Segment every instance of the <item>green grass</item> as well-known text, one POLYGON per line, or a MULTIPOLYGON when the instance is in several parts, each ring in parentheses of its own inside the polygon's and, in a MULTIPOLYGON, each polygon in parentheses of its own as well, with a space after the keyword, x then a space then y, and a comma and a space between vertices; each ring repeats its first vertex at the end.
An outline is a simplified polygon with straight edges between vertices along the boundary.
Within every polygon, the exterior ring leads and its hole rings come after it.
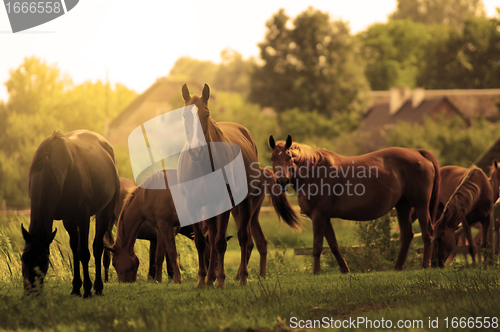
MULTIPOLYGON (((167 281, 159 284, 146 280, 148 260, 148 243, 139 240, 135 248, 141 261, 137 283, 120 285, 112 268, 110 283, 105 284, 104 296, 85 299, 70 296, 72 274, 68 236, 60 222, 54 222, 59 231, 51 248, 51 266, 41 294, 36 297, 23 297, 23 293, 19 255, 23 246, 20 223, 30 224, 25 216, 6 219, 0 226, 0 255, 5 256, 0 261, 0 330, 95 331, 133 331, 137 330, 160 331, 246 331, 250 328, 263 330, 286 331, 292 317, 303 320, 329 318, 341 320, 365 317, 372 320, 389 319, 396 321, 400 319, 421 320, 427 325, 429 319, 440 318, 440 330, 445 330, 444 317, 500 317, 500 267, 469 266, 459 262, 444 269, 419 269, 420 257, 413 255, 407 261, 407 269, 401 273, 392 270, 363 272, 364 268, 379 253, 369 248, 361 255, 357 252, 345 252, 345 257, 353 272, 346 275, 340 274, 338 267, 330 255, 322 257, 322 271, 320 275, 312 275, 312 258, 303 256, 294 256, 289 242, 283 240, 288 230, 285 226, 279 226, 271 216, 261 218, 264 230, 271 242, 268 257, 268 279, 258 279, 258 253, 254 250, 249 268, 250 274, 249 285, 243 288, 234 280, 239 262, 239 248, 236 239, 229 241, 226 265, 227 289, 195 289, 197 277, 196 252, 193 243, 177 236, 184 283, 176 284, 167 281)), ((307 231, 299 234, 289 233, 301 239, 301 243, 306 246, 313 245, 307 231)), ((344 244, 355 244, 355 235, 345 233, 354 238, 344 244)), ((351 221, 346 227, 357 227, 351 221)), ((337 238, 342 241, 339 230, 337 238)), ((91 274, 93 279, 93 263, 91 274)))

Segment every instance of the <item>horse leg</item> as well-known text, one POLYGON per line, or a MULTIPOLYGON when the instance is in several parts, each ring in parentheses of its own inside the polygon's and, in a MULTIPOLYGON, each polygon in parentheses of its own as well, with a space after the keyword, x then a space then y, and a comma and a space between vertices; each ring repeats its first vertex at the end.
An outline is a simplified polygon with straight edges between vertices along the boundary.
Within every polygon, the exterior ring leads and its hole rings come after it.
MULTIPOLYGON (((110 261, 110 253, 108 250, 104 250, 103 255, 103 261, 104 271, 105 277, 104 282, 108 282, 109 271, 110 261)), ((110 223, 109 227, 104 236, 104 241, 108 246, 112 246, 114 242, 113 236, 112 233, 112 228, 114 223, 110 223)))
POLYGON ((323 240, 324 234, 325 224, 330 222, 330 218, 317 214, 313 214, 311 217, 312 221, 313 235, 314 239, 313 240, 313 259, 314 263, 313 268, 313 274, 319 274, 321 269, 320 264, 321 255, 323 250, 323 240))
MULTIPOLYGON (((424 244, 423 257, 422 267, 427 269, 430 265, 431 257, 432 246, 431 248, 432 241, 432 237, 431 233, 429 229, 431 227, 430 223, 431 219, 428 206, 427 204, 425 207, 421 207, 416 209, 420 227, 421 229, 422 239, 424 244)), ((409 246, 411 242, 411 238, 408 242, 405 254, 402 263, 404 266, 404 259, 406 256, 409 246)), ((413 229, 411 232, 411 237, 413 237, 413 229)), ((409 225, 410 229, 412 227, 410 223, 409 225)))
POLYGON ((104 236, 108 229, 110 224, 113 219, 114 213, 114 205, 115 199, 114 197, 110 204, 104 208, 101 212, 97 214, 95 218, 96 220, 95 235, 93 245, 93 251, 95 262, 95 269, 96 275, 94 285, 94 290, 96 295, 102 295, 103 288, 103 284, 101 276, 101 259, 104 248, 104 244, 103 242, 104 236))
MULTIPOLYGON (((227 211, 218 216, 218 222, 219 222, 217 235, 215 239, 215 248, 217 255, 217 266, 218 270, 217 275, 217 288, 225 288, 225 277, 224 260, 227 247, 227 242, 226 235, 227 229, 230 213, 230 211, 227 211)), ((212 254, 211 257, 212 260, 212 254)), ((212 263, 209 264, 212 265, 212 263)))
POLYGON ((325 228, 325 236, 329 245, 329 246, 339 265, 339 267, 342 273, 348 273, 349 271, 348 265, 346 264, 345 260, 341 254, 332 225, 329 219, 325 220, 324 224, 325 228))
POLYGON ((70 239, 70 246, 73 254, 74 266, 74 274, 72 284, 73 288, 71 292, 71 295, 81 296, 80 290, 82 283, 80 272, 80 262, 78 252, 79 241, 78 236, 78 226, 76 221, 70 220, 63 220, 63 224, 69 235, 70 239))
POLYGON ((239 211, 240 224, 238 230, 238 238, 240 245, 241 255, 241 259, 240 268, 238 273, 240 276, 240 285, 247 285, 248 272, 247 265, 247 244, 249 240, 248 227, 250 220, 251 214, 250 203, 249 199, 245 199, 238 205, 239 211))
MULTIPOLYGON (((174 282, 178 283, 182 283, 182 278, 180 272, 177 250, 176 249, 175 239, 176 231, 173 226, 166 221, 162 220, 157 220, 158 230, 158 246, 163 248, 157 251, 159 255, 161 250, 163 252, 162 257, 165 257, 165 246, 168 257, 173 269, 173 278, 174 282)), ((158 267, 157 272, 158 274, 158 267)))
POLYGON ((197 288, 206 286, 205 278, 207 273, 206 272, 204 256, 205 256, 206 245, 206 241, 202 229, 202 224, 203 223, 200 222, 193 224, 194 239, 195 243, 198 253, 199 267, 198 276, 199 278, 196 286, 197 288))
MULTIPOLYGON (((253 250, 254 244, 252 239, 251 224, 253 222, 250 222, 248 227, 249 240, 247 243, 247 267, 249 262, 251 253, 253 250)), ((240 212, 239 207, 236 207, 233 211, 233 216, 238 230, 241 225, 241 220, 242 216, 240 212)), ((236 280, 240 280, 241 278, 241 274, 240 276, 241 270, 241 263, 236 276, 236 280)))
POLYGON ((217 217, 213 217, 204 221, 208 229, 208 241, 209 259, 209 263, 207 277, 207 286, 213 286, 213 282, 217 279, 216 272, 217 260, 215 246, 215 239, 217 235, 217 217))
MULTIPOLYGON (((91 290, 92 288, 92 282, 89 275, 89 271, 88 267, 90 259, 90 252, 88 247, 89 243, 88 242, 90 221, 90 217, 85 217, 78 221, 79 239, 78 251, 78 255, 82 264, 83 274, 83 284, 84 292, 83 297, 87 298, 92 296, 91 290)), ((101 259, 100 255, 98 259, 101 259)))
POLYGON ((253 216, 251 222, 252 237, 255 239, 256 246, 260 256, 260 267, 259 275, 262 279, 266 277, 267 263, 267 239, 265 235, 262 230, 259 220, 259 210, 253 216))
MULTIPOLYGON (((161 274, 162 268, 162 263, 160 264, 157 260, 158 255, 157 250, 157 243, 158 239, 156 240, 150 240, 149 262, 149 266, 148 279, 155 280, 158 270, 157 266, 159 263, 160 267, 159 271, 161 274)), ((167 262, 167 271, 168 269, 168 260, 167 262)), ((163 254, 162 257, 164 256, 163 254)))
POLYGON ((155 277, 152 279, 158 282, 162 282, 162 272, 163 262, 166 257, 167 263, 167 270, 169 263, 168 256, 165 255, 166 251, 165 245, 162 237, 159 230, 157 232, 157 239, 155 242, 155 249, 153 259, 153 266, 150 267, 150 269, 153 269, 155 277))
MULTIPOLYGON (((400 249, 398 257, 396 261, 395 268, 397 270, 403 270, 408 250, 414 235, 413 228, 412 230, 411 209, 412 207, 405 201, 400 201, 396 206, 399 228, 400 226, 400 249)), ((423 228, 422 230, 422 234, 428 231, 426 223, 423 227, 420 221, 422 217, 422 209, 415 209, 419 222, 423 228)), ((427 258, 430 259, 430 256, 427 258)))
POLYGON ((476 249, 474 240, 472 236, 471 225, 465 218, 462 218, 461 222, 463 227, 465 231, 465 237, 469 244, 469 253, 471 256, 473 265, 476 265, 476 249))

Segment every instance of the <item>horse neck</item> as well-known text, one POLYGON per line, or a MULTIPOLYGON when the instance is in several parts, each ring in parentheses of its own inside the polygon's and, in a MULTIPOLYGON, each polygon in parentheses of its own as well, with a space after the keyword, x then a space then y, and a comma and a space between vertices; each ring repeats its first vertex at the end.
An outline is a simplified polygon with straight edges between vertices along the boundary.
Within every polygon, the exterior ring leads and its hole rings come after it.
POLYGON ((205 135, 205 139, 207 143, 210 142, 227 142, 228 140, 219 126, 213 119, 209 117, 207 120, 207 129, 205 135))
POLYGON ((66 169, 59 169, 56 173, 50 162, 46 162, 39 170, 31 170, 29 182, 30 200, 30 220, 29 233, 35 236, 49 236, 52 231, 53 222, 58 203, 61 197, 64 184, 68 170, 66 169))
POLYGON ((140 227, 144 221, 140 208, 140 198, 141 192, 138 191, 142 190, 138 187, 131 195, 133 195, 127 205, 124 206, 119 218, 117 225, 117 235, 115 243, 118 250, 124 248, 129 251, 133 251, 140 227))
POLYGON ((498 178, 499 174, 497 173, 500 171, 496 170, 492 173, 491 179, 492 177, 493 189, 493 202, 496 202, 498 199, 500 194, 499 193, 499 183, 498 178))

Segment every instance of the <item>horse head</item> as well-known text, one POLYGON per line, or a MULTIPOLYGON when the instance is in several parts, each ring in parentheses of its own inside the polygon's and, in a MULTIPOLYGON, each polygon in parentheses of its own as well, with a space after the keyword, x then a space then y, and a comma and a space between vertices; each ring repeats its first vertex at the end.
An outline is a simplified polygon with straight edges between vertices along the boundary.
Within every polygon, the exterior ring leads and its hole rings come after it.
POLYGON ((36 237, 29 233, 22 224, 22 233, 26 244, 21 257, 22 267, 23 283, 25 291, 29 292, 41 287, 42 285, 49 266, 49 258, 50 252, 49 247, 57 232, 57 229, 45 238, 36 237))
POLYGON ((268 143, 272 151, 271 159, 274 172, 277 180, 276 181, 280 186, 283 191, 286 192, 290 183, 291 171, 295 169, 296 165, 294 164, 292 152, 291 152, 290 148, 293 142, 292 136, 288 135, 286 142, 280 141, 276 143, 272 134, 269 138, 268 143))
POLYGON ((186 84, 182 85, 182 95, 186 106, 183 113, 183 119, 186 136, 188 144, 189 152, 193 161, 198 161, 202 159, 205 149, 207 143, 206 134, 208 134, 208 130, 210 121, 210 112, 208 108, 208 101, 210 97, 210 88, 206 83, 203 89, 201 98, 197 96, 191 96, 186 84))
POLYGON ((433 253, 432 258, 431 266, 443 268, 446 261, 456 246, 455 229, 447 224, 444 219, 444 214, 436 223, 434 230, 434 236, 432 248, 433 253))
POLYGON ((139 265, 139 260, 135 253, 136 252, 131 252, 124 247, 120 249, 115 244, 110 248, 106 247, 106 249, 112 253, 112 264, 116 271, 119 282, 135 282, 137 278, 137 273, 139 265))

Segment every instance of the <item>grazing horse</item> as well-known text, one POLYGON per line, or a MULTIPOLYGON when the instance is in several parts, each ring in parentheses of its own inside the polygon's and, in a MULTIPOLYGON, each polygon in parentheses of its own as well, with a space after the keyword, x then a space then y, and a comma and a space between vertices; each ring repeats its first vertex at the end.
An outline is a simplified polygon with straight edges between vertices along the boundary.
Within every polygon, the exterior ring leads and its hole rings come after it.
POLYGON ((435 227, 435 236, 433 242, 434 254, 432 265, 442 267, 456 245, 455 231, 461 222, 464 228, 469 247, 470 253, 475 263, 475 244, 473 240, 470 227, 476 222, 480 222, 482 226, 482 247, 488 247, 488 232, 493 204, 493 194, 487 178, 482 170, 474 166, 468 169, 455 166, 449 166, 441 168, 443 196, 449 198, 435 227))
POLYGON ((151 184, 160 181, 167 181, 167 173, 173 173, 170 175, 176 177, 176 170, 163 170, 155 173, 149 177, 139 186, 129 193, 125 200, 117 225, 117 234, 115 243, 108 249, 113 253, 112 261, 120 282, 132 282, 136 280, 139 261, 135 253, 134 245, 141 227, 148 221, 157 230, 158 238, 162 236, 155 252, 155 280, 161 283, 162 277, 161 269, 166 246, 166 251, 173 269, 173 278, 175 282, 182 282, 175 243, 175 236, 180 226, 179 221, 171 192, 168 186, 164 189, 147 189, 151 184))
MULTIPOLYGON (((182 87, 182 96, 184 100, 185 106, 193 106, 184 108, 184 128, 188 142, 185 150, 180 154, 178 166, 179 171, 178 176, 182 192, 186 200, 198 206, 206 206, 213 196, 219 194, 210 185, 206 186, 201 185, 190 190, 186 188, 186 182, 193 179, 195 174, 201 174, 202 161, 207 161, 211 171, 222 170, 226 184, 231 183, 235 174, 227 175, 224 165, 225 161, 230 161, 236 149, 243 160, 238 172, 245 171, 246 181, 248 191, 244 190, 247 194, 235 203, 236 198, 243 188, 232 188, 227 185, 231 200, 230 205, 238 227, 238 236, 241 252, 241 261, 238 273, 241 285, 247 285, 248 272, 247 267, 249 255, 248 246, 250 239, 248 228, 252 215, 253 210, 251 196, 258 196, 257 192, 261 181, 261 176, 258 165, 256 145, 250 132, 244 127, 235 123, 221 122, 217 123, 210 116, 208 101, 210 97, 210 88, 205 84, 201 96, 191 96, 185 83, 182 87), (206 142, 205 146, 199 142, 206 142)), ((220 209, 209 213, 215 213, 215 217, 205 218, 204 211, 190 210, 190 218, 194 222, 195 240, 198 251, 199 265, 199 279, 196 287, 211 286, 217 277, 217 287, 225 287, 224 257, 227 246, 225 237, 229 216, 229 211, 219 213, 220 209), (197 222, 203 218, 209 232, 210 263, 207 275, 203 258, 205 247, 201 225, 197 222), (217 265, 218 273, 214 273, 217 265)), ((290 205, 283 205, 284 199, 278 199, 279 195, 271 196, 279 207, 275 210, 291 228, 300 228, 299 218, 290 205)))
POLYGON ((43 277, 47 272, 49 261, 49 246, 57 231, 52 232, 53 219, 62 220, 70 238, 70 246, 73 252, 74 266, 73 288, 71 294, 79 295, 82 284, 80 273, 80 261, 83 268, 84 297, 91 296, 92 283, 89 274, 88 265, 90 258, 88 242, 90 219, 92 215, 96 215, 96 227, 93 247, 96 269, 96 277, 94 288, 96 295, 102 295, 103 285, 101 277, 101 257, 103 249, 103 237, 112 219, 115 206, 119 196, 119 181, 113 149, 101 135, 85 130, 79 130, 64 134, 57 130, 42 142, 35 153, 29 172, 29 192, 31 203, 31 221, 28 232, 22 226, 22 231, 26 244, 21 259, 25 290, 30 290, 39 276, 39 282, 43 282, 43 277))
MULTIPOLYGON (((121 282, 133 282, 136 278, 138 265, 134 265, 134 271, 126 270, 131 266, 130 261, 136 262, 137 258, 131 247, 135 242, 134 237, 139 238, 140 231, 149 220, 157 220, 148 225, 156 231, 159 221, 170 227, 179 228, 179 222, 169 189, 146 189, 150 183, 165 175, 163 171, 159 171, 146 180, 142 185, 131 191, 125 200, 124 207, 119 219, 116 244, 109 249, 114 253, 115 268, 121 282)), ((275 184, 273 172, 269 170, 261 169, 261 185, 258 195, 251 197, 252 203, 252 217, 249 227, 249 231, 255 239, 260 258, 260 276, 265 278, 266 274, 267 240, 259 223, 259 214, 267 188, 275 184)), ((158 245, 155 259, 157 268, 155 272, 156 280, 161 282, 162 276, 161 267, 165 250, 164 236, 158 235, 158 245)), ((167 254, 167 270, 175 271, 175 260, 173 265, 167 254)), ((207 265, 210 259, 209 251, 205 251, 204 261, 207 265)), ((250 238, 247 249, 251 253, 254 245, 250 238)), ((176 170, 165 170, 166 173, 171 172, 175 176, 176 170)), ((191 225, 181 228, 193 230, 191 225)), ((235 220, 239 220, 238 216, 234 214, 235 220)), ((228 236, 226 241, 232 237, 228 236)))
MULTIPOLYGON (((149 222, 145 222, 140 226, 137 238, 150 241, 150 247, 149 254, 150 258, 148 275, 148 279, 155 279, 156 267, 155 260, 157 241, 161 241, 161 236, 157 239, 157 228, 149 222)), ((115 209, 113 222, 109 226, 104 238, 106 245, 111 246, 114 242, 112 231, 113 227, 117 222, 124 203, 125 199, 129 192, 134 190, 137 186, 134 181, 126 178, 120 178, 120 197, 115 209)), ((105 250, 103 254, 103 262, 105 274, 105 282, 108 282, 110 259, 110 254, 108 250, 105 250)), ((180 228, 179 233, 193 240, 194 239, 192 226, 180 228)), ((173 278, 173 271, 168 256, 166 256, 167 268, 167 272, 170 278, 173 278)))
POLYGON ((388 213, 395 206, 401 233, 401 245, 395 268, 402 271, 413 234, 410 209, 415 208, 422 231, 424 246, 423 268, 429 266, 431 255, 431 240, 436 208, 438 203, 440 178, 438 162, 429 152, 422 150, 399 148, 389 148, 359 156, 345 157, 324 149, 314 150, 307 145, 294 143, 289 134, 286 141, 275 142, 272 134, 269 138, 269 145, 272 150, 271 158, 277 180, 285 191, 289 184, 296 191, 300 208, 313 222, 314 243, 313 247, 314 273, 320 273, 320 257, 323 247, 323 238, 325 236, 342 272, 347 273, 349 269, 340 252, 330 218, 338 218, 361 221, 376 219, 388 213))

